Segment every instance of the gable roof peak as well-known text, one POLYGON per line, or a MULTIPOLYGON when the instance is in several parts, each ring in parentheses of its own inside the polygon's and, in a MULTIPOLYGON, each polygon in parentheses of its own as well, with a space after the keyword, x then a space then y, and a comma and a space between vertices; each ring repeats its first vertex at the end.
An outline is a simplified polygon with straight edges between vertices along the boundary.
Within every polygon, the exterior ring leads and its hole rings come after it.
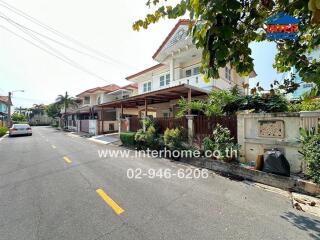
POLYGON ((188 25, 190 22, 190 20, 186 19, 180 19, 176 24, 174 27, 167 36, 160 46, 157 50, 152 57, 154 59, 156 58, 159 53, 170 39, 174 34, 179 27, 179 26, 184 25, 188 25))

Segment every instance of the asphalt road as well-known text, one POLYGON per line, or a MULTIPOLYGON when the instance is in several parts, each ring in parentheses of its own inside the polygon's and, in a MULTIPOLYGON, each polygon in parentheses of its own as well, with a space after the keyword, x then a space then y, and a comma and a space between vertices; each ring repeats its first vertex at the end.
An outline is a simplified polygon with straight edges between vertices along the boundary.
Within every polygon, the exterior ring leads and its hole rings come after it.
POLYGON ((167 179, 156 177, 152 179, 145 177, 141 179, 128 179, 127 168, 141 168, 144 172, 148 169, 169 169, 173 172, 190 167, 185 165, 163 159, 137 158, 99 158, 98 150, 118 148, 113 146, 106 147, 83 138, 75 137, 48 127, 33 127, 33 137, 24 137, 4 138, 0 143, 0 240, 66 239, 70 240, 121 239, 208 239, 212 240, 241 239, 282 239, 295 240, 320 239, 320 219, 292 209, 290 198, 258 188, 244 182, 233 181, 211 173, 208 179, 189 179, 174 177, 167 179))

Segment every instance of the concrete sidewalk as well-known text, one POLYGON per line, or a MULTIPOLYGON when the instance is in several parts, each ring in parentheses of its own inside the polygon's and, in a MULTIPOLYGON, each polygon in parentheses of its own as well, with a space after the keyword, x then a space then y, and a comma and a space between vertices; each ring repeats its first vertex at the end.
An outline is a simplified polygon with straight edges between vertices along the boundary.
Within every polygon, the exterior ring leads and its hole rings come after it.
POLYGON ((120 141, 120 138, 118 133, 113 133, 111 134, 106 134, 102 135, 94 136, 88 139, 88 140, 99 143, 104 144, 116 143, 116 142, 120 141))

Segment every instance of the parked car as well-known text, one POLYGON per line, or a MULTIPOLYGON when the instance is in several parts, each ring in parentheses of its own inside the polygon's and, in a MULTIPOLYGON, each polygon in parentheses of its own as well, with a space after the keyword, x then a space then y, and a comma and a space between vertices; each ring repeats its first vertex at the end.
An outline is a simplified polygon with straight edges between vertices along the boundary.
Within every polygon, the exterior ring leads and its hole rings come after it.
POLYGON ((27 135, 31 136, 32 134, 32 130, 29 124, 13 124, 13 125, 9 130, 9 134, 10 138, 12 136, 23 135, 27 135))

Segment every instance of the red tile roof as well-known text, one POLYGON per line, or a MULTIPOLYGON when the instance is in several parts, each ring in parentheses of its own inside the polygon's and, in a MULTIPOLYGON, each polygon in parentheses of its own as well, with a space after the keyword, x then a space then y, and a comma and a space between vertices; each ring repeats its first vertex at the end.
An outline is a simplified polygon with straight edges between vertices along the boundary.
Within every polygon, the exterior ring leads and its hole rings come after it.
POLYGON ((94 93, 98 91, 103 91, 107 93, 120 89, 120 87, 118 85, 114 84, 110 84, 102 87, 98 87, 90 89, 87 90, 80 93, 81 94, 76 95, 77 97, 83 94, 90 94, 94 93))
POLYGON ((129 84, 120 88, 124 89, 133 88, 137 89, 138 88, 138 84, 136 83, 131 83, 133 84, 129 84))
POLYGON ((154 60, 156 57, 162 49, 179 27, 181 25, 188 25, 190 21, 191 20, 184 19, 180 19, 178 22, 170 32, 160 46, 152 57, 154 60))
POLYGON ((11 105, 12 105, 12 104, 11 100, 10 102, 8 96, 0 96, 0 102, 2 102, 8 105, 8 104, 11 105))

